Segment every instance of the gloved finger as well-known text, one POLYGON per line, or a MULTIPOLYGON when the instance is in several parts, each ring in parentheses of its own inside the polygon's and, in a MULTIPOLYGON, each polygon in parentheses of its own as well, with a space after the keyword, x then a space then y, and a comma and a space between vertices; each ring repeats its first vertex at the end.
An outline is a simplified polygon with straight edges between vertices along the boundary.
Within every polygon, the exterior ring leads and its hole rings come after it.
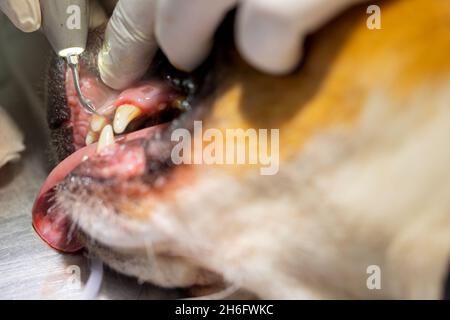
POLYGON ((146 71, 157 49, 157 46, 153 31, 154 23, 154 18, 155 0, 120 0, 117 5, 108 23, 105 35, 105 40, 102 48, 98 56, 98 64, 100 75, 105 84, 115 89, 122 89, 141 78, 146 71))
POLYGON ((90 14, 89 19, 90 17, 89 24, 89 28, 92 29, 97 27, 103 24, 107 21, 107 16, 104 9, 100 3, 96 0, 91 0, 89 3, 89 10, 90 14))
POLYGON ((100 2, 102 6, 108 15, 111 15, 118 1, 119 0, 100 0, 100 2))
POLYGON ((172 64, 178 68, 187 71, 191 71, 199 65, 209 53, 215 31, 218 26, 227 12, 236 4, 237 0, 166 0, 158 2, 156 13, 156 21, 155 32, 158 43, 172 64))
POLYGON ((302 56, 302 47, 304 38, 307 34, 320 26, 333 15, 349 4, 360 0, 342 0, 338 1, 320 0, 247 0, 242 5, 238 13, 236 31, 236 39, 238 48, 241 54, 250 64, 263 71, 274 74, 283 74, 291 72, 298 64, 302 56))
POLYGON ((4 12, 5 14, 17 28, 25 32, 31 32, 35 31, 39 29, 41 25, 41 12, 39 2, 39 0, 0 0, 0 10, 4 12))

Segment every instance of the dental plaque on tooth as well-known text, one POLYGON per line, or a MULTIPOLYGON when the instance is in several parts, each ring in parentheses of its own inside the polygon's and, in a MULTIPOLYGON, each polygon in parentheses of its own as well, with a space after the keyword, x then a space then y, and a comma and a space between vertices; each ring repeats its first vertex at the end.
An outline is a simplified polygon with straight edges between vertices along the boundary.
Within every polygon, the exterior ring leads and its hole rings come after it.
POLYGON ((108 146, 114 144, 115 142, 114 134, 112 126, 108 124, 103 129, 100 135, 97 146, 97 153, 99 153, 108 146))
POLYGON ((87 113, 79 100, 70 68, 65 70, 65 85, 67 102, 70 112, 70 118, 67 123, 72 130, 74 151, 99 141, 102 131, 108 124, 112 126, 113 132, 118 135, 125 134, 141 129, 147 124, 146 120, 154 118, 157 122, 161 111, 160 105, 172 107, 172 101, 182 96, 167 84, 158 80, 144 80, 139 84, 121 92, 112 89, 103 84, 91 70, 81 61, 80 66, 80 89, 82 93, 96 108, 97 114, 87 113), (132 121, 139 117, 140 121, 132 121))
POLYGON ((129 104, 125 104, 118 107, 114 117, 113 125, 114 131, 117 134, 122 134, 126 129, 129 124, 135 119, 139 117, 142 113, 141 109, 133 105, 129 104))
MULTIPOLYGON (((84 123, 88 120, 88 128, 78 131, 78 135, 84 136, 84 143, 82 147, 101 141, 104 134, 104 129, 109 135, 110 129, 108 125, 112 127, 112 133, 118 135, 126 134, 144 127, 147 121, 172 108, 178 110, 177 106, 182 103, 182 95, 175 92, 167 86, 150 81, 144 82, 132 88, 127 89, 120 93, 113 91, 106 87, 101 83, 96 82, 88 77, 82 80, 82 90, 85 91, 85 95, 91 98, 100 107, 97 114, 87 115, 83 111, 75 113, 81 119, 80 123, 84 123)), ((104 149, 104 145, 98 149, 104 149)))

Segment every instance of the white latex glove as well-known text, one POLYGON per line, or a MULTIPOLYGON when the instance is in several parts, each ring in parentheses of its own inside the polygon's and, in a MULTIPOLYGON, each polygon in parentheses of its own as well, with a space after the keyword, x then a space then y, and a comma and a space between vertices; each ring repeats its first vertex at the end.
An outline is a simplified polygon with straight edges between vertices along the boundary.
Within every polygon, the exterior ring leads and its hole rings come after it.
POLYGON ((25 148, 23 140, 24 140, 23 134, 21 132, 1 106, 0 107, 0 168, 10 161, 13 161, 19 158, 19 153, 23 151, 25 148))
MULTIPOLYGON (((32 32, 38 30, 41 25, 41 13, 39 0, 0 0, 0 9, 11 21, 17 28, 25 32, 32 32)), ((106 21, 107 18, 102 7, 95 1, 90 1, 90 19, 89 26, 93 28, 102 24, 106 21)))
POLYGON ((235 37, 240 54, 251 64, 262 71, 274 74, 282 74, 290 72, 298 63, 302 54, 301 48, 305 36, 341 10, 353 3, 364 0, 120 0, 107 26, 105 44, 99 56, 99 66, 101 77, 106 84, 117 89, 122 89, 142 76, 147 69, 159 45, 174 66, 185 71, 190 71, 196 68, 209 53, 215 31, 228 11, 238 5, 235 37))
POLYGON ((31 32, 35 31, 39 29, 41 24, 41 13, 40 9, 39 0, 0 0, 0 9, 12 22, 17 28, 25 32, 31 32))

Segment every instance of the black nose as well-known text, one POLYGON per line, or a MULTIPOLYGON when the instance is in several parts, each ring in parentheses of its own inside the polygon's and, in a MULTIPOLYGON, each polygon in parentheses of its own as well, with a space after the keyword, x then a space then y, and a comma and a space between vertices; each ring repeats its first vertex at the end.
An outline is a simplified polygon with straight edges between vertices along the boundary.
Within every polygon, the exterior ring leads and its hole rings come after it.
POLYGON ((446 300, 450 300, 450 264, 447 272, 447 276, 444 283, 444 294, 443 299, 446 300))

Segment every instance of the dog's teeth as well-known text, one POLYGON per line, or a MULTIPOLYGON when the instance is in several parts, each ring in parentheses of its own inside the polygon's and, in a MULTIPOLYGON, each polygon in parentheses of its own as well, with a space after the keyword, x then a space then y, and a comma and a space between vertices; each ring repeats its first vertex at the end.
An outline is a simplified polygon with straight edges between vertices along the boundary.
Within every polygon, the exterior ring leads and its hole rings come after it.
POLYGON ((86 136, 85 142, 87 146, 88 145, 89 145, 96 142, 97 141, 99 137, 99 132, 89 131, 86 136))
POLYGON ((105 117, 94 114, 91 119, 90 123, 90 127, 93 132, 95 132, 100 133, 104 127, 108 124, 108 120, 105 117))
POLYGON ((100 137, 97 146, 97 151, 98 153, 102 151, 106 146, 113 144, 115 142, 113 129, 111 125, 106 125, 103 129, 100 135, 100 137))
POLYGON ((116 111, 113 123, 115 133, 120 134, 124 132, 130 122, 138 117, 142 114, 142 111, 137 107, 133 105, 128 104, 124 104, 124 105, 119 106, 116 111))

